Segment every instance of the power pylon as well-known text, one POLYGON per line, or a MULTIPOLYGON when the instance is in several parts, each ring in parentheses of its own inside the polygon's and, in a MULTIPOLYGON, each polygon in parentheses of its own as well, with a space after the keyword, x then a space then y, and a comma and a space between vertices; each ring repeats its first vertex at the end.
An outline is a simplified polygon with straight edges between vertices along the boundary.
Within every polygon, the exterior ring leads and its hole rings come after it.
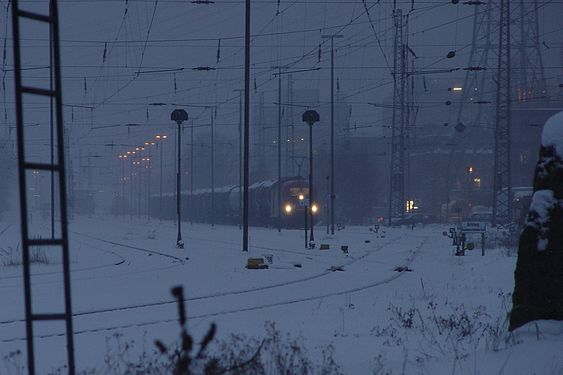
POLYGON ((518 11, 511 17, 513 31, 511 37, 514 47, 512 53, 512 64, 513 72, 512 77, 514 98, 518 103, 527 102, 532 100, 535 102, 544 101, 547 95, 546 82, 543 67, 543 61, 540 48, 539 35, 539 27, 538 4, 538 0, 519 0, 518 5, 518 11))
POLYGON ((484 5, 474 7, 472 43, 469 58, 467 71, 464 82, 461 101, 458 109, 456 126, 459 124, 473 126, 479 126, 481 122, 483 113, 481 104, 492 103, 491 91, 487 91, 488 75, 486 71, 492 59, 492 30, 493 26, 492 21, 493 5, 493 1, 489 1, 484 5), (478 106, 470 108, 474 104, 478 106))
POLYGON ((511 87, 511 76, 510 9, 510 0, 500 0, 499 38, 498 47, 498 55, 496 81, 497 81, 495 127, 493 191, 493 226, 500 222, 511 222, 511 184, 510 145, 511 87))
POLYGON ((405 127, 406 114, 405 107, 406 73, 406 47, 404 42, 402 9, 396 9, 393 14, 394 22, 394 44, 393 77, 394 85, 392 115, 391 153, 390 164, 389 218, 389 224, 391 224, 393 219, 403 219, 405 211, 405 127))
POLYGON ((508 0, 492 0, 485 2, 466 2, 475 7, 472 45, 456 123, 461 132, 467 125, 467 129, 480 128, 484 124, 494 128, 494 149, 493 194, 492 200, 494 223, 507 222, 511 221, 511 213, 510 116, 513 98, 517 104, 533 101, 537 103, 547 96, 545 79, 539 41, 538 0, 511 2, 518 5, 517 11, 510 13, 510 5, 508 0), (493 114, 492 110, 491 103, 495 103, 493 114), (493 67, 497 69, 493 74, 493 67))

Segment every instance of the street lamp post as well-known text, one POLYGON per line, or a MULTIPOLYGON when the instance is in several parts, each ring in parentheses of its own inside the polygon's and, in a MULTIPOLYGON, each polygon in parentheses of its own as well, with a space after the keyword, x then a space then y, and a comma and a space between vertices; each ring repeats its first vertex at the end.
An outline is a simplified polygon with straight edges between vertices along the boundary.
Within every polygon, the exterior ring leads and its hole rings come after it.
POLYGON ((150 199, 151 171, 151 163, 150 150, 149 153, 149 157, 145 158, 146 165, 144 167, 147 173, 146 179, 147 199, 146 206, 147 220, 150 221, 150 199))
POLYGON ((188 114, 185 110, 181 109, 175 109, 171 114, 171 120, 176 122, 178 126, 177 131, 177 154, 178 158, 177 159, 176 198, 177 208, 177 240, 176 247, 180 249, 184 249, 184 242, 182 241, 181 230, 181 126, 182 122, 188 120, 188 114))
POLYGON ((210 124, 211 128, 211 158, 210 156, 211 162, 211 207, 212 211, 211 220, 211 225, 213 228, 215 221, 215 200, 214 169, 214 117, 213 109, 211 112, 211 120, 210 124))
POLYGON ((152 162, 152 146, 156 146, 156 142, 150 141, 146 141, 148 142, 144 142, 145 146, 149 147, 149 154, 147 160, 148 175, 147 186, 147 217, 150 222, 151 215, 152 213, 150 201, 151 187, 152 162))
POLYGON ((119 207, 119 215, 121 216, 125 216, 125 204, 124 206, 125 198, 125 164, 124 164, 127 157, 127 155, 125 154, 120 154, 119 156, 121 167, 120 179, 121 197, 119 207))
POLYGON ((131 221, 133 220, 134 210, 134 205, 133 201, 134 197, 134 193, 133 189, 134 189, 133 185, 134 167, 135 163, 133 160, 130 165, 129 184, 129 204, 128 204, 130 220, 131 221))
MULTIPOLYGON (((134 162, 137 166, 137 218, 140 219, 141 217, 142 206, 141 204, 142 194, 141 189, 142 191, 141 165, 141 162, 139 158, 136 162, 134 162)), ((137 157, 143 150, 144 152, 144 147, 137 147, 136 146, 135 151, 137 153, 137 157)))
MULTIPOLYGON (((329 212, 328 208, 329 204, 327 200, 326 209, 327 207, 326 218, 326 233, 328 236, 329 232, 329 221, 330 223, 329 216, 329 212)), ((329 188, 330 181, 330 176, 326 176, 327 186, 327 197, 330 193, 329 194, 330 186, 329 188)))
POLYGON ((312 131, 314 123, 319 121, 320 119, 319 113, 313 110, 308 110, 303 113, 302 117, 302 121, 305 122, 309 125, 309 200, 310 226, 310 242, 314 242, 314 225, 313 212, 315 211, 314 206, 313 200, 314 196, 313 191, 313 131, 312 131))
MULTIPOLYGON (((281 183, 281 158, 282 140, 281 136, 282 102, 282 74, 287 74, 307 72, 317 70, 319 69, 317 68, 296 70, 287 72, 283 72, 281 71, 287 67, 279 66, 275 66, 271 68, 279 71, 274 74, 278 76, 278 116, 277 139, 277 170, 278 178, 277 201, 278 213, 277 220, 278 232, 281 232, 281 208, 282 204, 281 183)), ((286 103, 286 105, 290 105, 290 103, 286 103)))
POLYGON ((140 161, 136 161, 137 167, 136 166, 137 174, 137 218, 140 219, 141 217, 141 200, 142 196, 141 191, 142 187, 141 172, 141 163, 140 161))
MULTIPOLYGON (((162 210, 163 188, 163 147, 164 145, 159 142, 157 146, 160 150, 160 160, 159 193, 159 218, 161 222, 162 220, 162 210)), ((155 136, 156 141, 164 141, 169 136, 165 135, 160 135, 160 134, 155 136)))
POLYGON ((141 161, 146 163, 141 167, 146 170, 146 190, 147 195, 146 202, 146 208, 147 220, 151 221, 150 220, 150 193, 151 171, 151 157, 149 156, 150 157, 145 157, 141 159, 141 161))

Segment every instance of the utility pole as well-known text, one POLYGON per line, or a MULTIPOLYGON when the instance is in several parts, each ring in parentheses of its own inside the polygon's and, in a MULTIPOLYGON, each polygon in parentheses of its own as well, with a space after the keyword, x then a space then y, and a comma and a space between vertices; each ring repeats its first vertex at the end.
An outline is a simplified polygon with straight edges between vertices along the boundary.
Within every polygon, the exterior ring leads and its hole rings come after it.
POLYGON ((281 232, 281 204, 282 206, 281 197, 281 191, 282 187, 281 178, 281 122, 282 115, 281 104, 281 99, 282 91, 281 86, 282 82, 281 71, 282 67, 278 65, 278 126, 277 143, 278 141, 277 149, 278 155, 277 166, 278 170, 277 193, 277 208, 278 216, 277 218, 278 232, 281 232))
POLYGON ((242 97, 244 90, 236 89, 235 92, 238 92, 239 96, 239 124, 238 128, 239 138, 239 213, 238 211, 239 217, 239 230, 242 226, 242 206, 243 204, 242 199, 243 181, 242 183, 243 174, 243 170, 242 166, 243 160, 243 147, 242 128, 243 118, 242 109, 243 111, 242 97))
POLYGON ((277 221, 277 228, 278 232, 281 232, 281 213, 282 209, 281 194, 282 185, 281 180, 281 145, 282 141, 281 136, 281 129, 282 107, 281 99, 282 91, 281 87, 282 77, 282 66, 275 66, 271 68, 279 70, 277 74, 278 78, 278 104, 277 102, 278 110, 277 139, 277 221))
POLYGON ((249 217, 248 213, 249 203, 249 126, 250 86, 250 0, 245 0, 245 65, 244 74, 245 84, 244 91, 245 95, 244 112, 244 174, 243 213, 243 252, 248 252, 248 221, 249 217))
POLYGON ((291 130, 289 140, 290 138, 291 155, 290 159, 291 171, 292 171, 291 175, 295 177, 295 121, 293 109, 293 77, 290 73, 288 76, 288 104, 290 127, 291 130))
POLYGON ((343 38, 343 35, 337 34, 332 34, 330 35, 323 35, 322 38, 325 39, 330 38, 331 44, 331 117, 330 140, 330 202, 331 234, 334 235, 335 231, 335 198, 336 196, 334 190, 335 177, 334 172, 334 38, 343 38))
POLYGON ((194 141, 194 125, 193 120, 190 129, 190 201, 192 204, 191 208, 190 206, 190 211, 191 211, 189 215, 190 219, 190 224, 193 224, 193 204, 194 200, 193 195, 193 186, 195 173, 194 170, 194 150, 195 146, 194 141))
POLYGON ((160 161, 159 176, 159 221, 162 222, 162 209, 163 189, 163 180, 162 182, 163 174, 163 149, 164 145, 162 143, 158 143, 159 150, 160 154, 159 163, 160 161))
POLYGON ((405 210, 405 175, 404 171, 405 167, 404 136, 405 110, 404 112, 406 75, 405 62, 405 46, 403 40, 403 30, 402 9, 396 9, 393 16, 394 20, 394 49, 393 72, 394 87, 393 96, 392 119, 390 183, 389 196, 389 226, 394 218, 403 219, 405 210))

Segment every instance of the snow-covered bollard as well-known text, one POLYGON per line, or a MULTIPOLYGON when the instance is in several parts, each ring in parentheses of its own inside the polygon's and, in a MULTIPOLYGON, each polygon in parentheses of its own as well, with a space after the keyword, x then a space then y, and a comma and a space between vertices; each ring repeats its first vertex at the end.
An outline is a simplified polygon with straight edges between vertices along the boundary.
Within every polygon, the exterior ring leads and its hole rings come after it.
POLYGON ((524 228, 521 234, 519 243, 517 264, 515 274, 515 287, 513 297, 513 307, 510 317, 510 330, 513 330, 531 321, 538 320, 563 320, 563 133, 563 111, 549 118, 543 130, 539 159, 535 170, 534 185, 534 193, 524 228))

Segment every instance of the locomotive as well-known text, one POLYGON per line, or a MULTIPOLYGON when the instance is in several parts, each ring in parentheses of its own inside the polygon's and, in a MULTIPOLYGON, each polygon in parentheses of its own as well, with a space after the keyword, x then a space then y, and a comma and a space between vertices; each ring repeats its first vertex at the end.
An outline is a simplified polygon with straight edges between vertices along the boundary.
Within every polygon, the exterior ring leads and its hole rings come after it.
MULTIPOLYGON (((276 226, 279 214, 283 226, 289 228, 303 227, 305 208, 304 203, 308 201, 309 195, 308 181, 300 177, 288 177, 280 180, 274 179, 254 183, 249 186, 249 224, 257 226, 276 226), (281 189, 281 207, 278 203, 278 189, 281 189)), ((241 222, 241 194, 238 184, 214 188, 214 193, 210 188, 194 190, 191 194, 189 190, 181 191, 182 219, 188 221, 207 223, 230 224, 234 225, 241 222)), ((150 212, 153 217, 170 220, 176 219, 176 193, 167 193, 162 196, 162 207, 159 207, 161 200, 160 195, 152 195, 150 202, 150 212)), ((319 215, 318 204, 313 202, 311 209, 314 215, 319 215)))

